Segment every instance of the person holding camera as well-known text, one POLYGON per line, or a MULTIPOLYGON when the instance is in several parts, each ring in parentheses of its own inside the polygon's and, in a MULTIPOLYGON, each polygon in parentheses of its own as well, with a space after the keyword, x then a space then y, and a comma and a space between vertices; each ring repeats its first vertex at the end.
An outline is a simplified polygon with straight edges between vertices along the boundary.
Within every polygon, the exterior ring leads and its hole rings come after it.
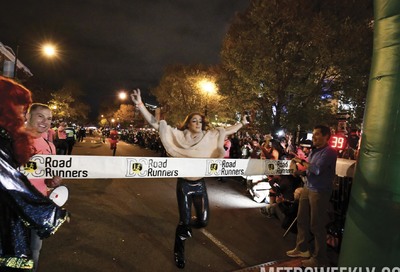
MULTIPOLYGON (((142 101, 140 89, 132 91, 131 99, 145 119, 153 128, 159 131, 159 135, 168 155, 172 157, 189 158, 224 158, 225 152, 223 147, 225 136, 233 134, 248 123, 246 115, 241 122, 227 128, 220 127, 213 129, 207 129, 207 124, 204 115, 199 113, 192 113, 187 116, 180 128, 173 128, 167 124, 165 120, 157 121, 153 115, 147 110, 142 101)), ((174 251, 175 263, 177 267, 182 269, 185 265, 184 248, 186 239, 192 237, 192 232, 191 227, 202 228, 208 224, 209 216, 209 207, 207 191, 204 177, 186 178, 178 178, 176 190, 179 214, 179 222, 176 229, 174 251), (191 214, 192 204, 196 212, 196 217, 192 220, 191 214)))

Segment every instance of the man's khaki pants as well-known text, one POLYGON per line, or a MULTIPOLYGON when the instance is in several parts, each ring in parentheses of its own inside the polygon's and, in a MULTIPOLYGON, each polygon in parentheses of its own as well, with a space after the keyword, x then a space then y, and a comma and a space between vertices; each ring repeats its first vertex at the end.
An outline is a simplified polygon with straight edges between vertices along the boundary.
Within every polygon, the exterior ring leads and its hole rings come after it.
POLYGON ((321 262, 325 262, 327 258, 326 254, 327 250, 327 246, 326 242, 327 232, 326 226, 328 222, 328 211, 331 192, 319 192, 311 191, 307 188, 303 188, 299 202, 299 208, 297 216, 297 223, 298 231, 296 244, 296 248, 301 251, 309 250, 310 231, 314 237, 314 243, 315 245, 312 257, 321 262))

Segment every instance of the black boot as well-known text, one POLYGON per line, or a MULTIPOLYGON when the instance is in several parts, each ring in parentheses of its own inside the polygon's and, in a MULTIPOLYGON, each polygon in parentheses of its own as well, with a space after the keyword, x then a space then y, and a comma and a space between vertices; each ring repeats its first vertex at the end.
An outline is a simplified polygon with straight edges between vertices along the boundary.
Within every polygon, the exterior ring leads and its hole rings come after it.
POLYGON ((191 230, 189 226, 183 225, 178 225, 177 229, 176 230, 175 240, 174 251, 175 263, 178 268, 183 269, 185 266, 185 258, 184 254, 185 240, 188 238, 192 236, 191 230))
POLYGON ((175 239, 174 251, 175 263, 178 268, 183 269, 185 266, 184 247, 185 245, 185 238, 183 241, 180 236, 176 236, 175 239))

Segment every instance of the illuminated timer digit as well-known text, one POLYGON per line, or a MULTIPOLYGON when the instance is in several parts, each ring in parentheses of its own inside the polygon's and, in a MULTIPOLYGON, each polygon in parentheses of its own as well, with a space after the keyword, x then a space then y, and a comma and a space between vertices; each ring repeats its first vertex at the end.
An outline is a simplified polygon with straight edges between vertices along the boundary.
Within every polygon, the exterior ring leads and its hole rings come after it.
POLYGON ((332 136, 331 147, 337 149, 343 149, 345 145, 345 139, 344 137, 332 136))

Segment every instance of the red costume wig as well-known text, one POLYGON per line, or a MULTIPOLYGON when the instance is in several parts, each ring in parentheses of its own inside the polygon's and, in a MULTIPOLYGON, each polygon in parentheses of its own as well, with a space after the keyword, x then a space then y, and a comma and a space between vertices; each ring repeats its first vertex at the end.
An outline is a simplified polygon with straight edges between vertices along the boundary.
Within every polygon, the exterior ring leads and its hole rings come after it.
POLYGON ((32 142, 30 134, 26 131, 24 126, 25 118, 18 110, 18 106, 23 106, 25 113, 32 102, 31 93, 28 89, 12 80, 0 76, 0 126, 6 130, 11 137, 14 156, 18 163, 22 165, 27 162, 32 155, 32 151, 31 146, 32 142))

